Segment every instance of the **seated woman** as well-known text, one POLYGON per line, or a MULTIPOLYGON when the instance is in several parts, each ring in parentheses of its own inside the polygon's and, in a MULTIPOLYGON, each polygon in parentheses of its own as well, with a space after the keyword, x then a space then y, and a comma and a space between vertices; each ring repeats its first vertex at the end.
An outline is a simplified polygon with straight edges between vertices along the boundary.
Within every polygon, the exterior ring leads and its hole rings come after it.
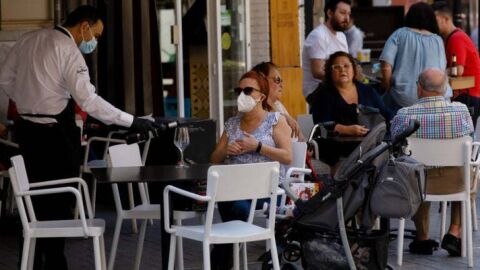
MULTIPOLYGON (((393 116, 392 112, 385 106, 376 90, 355 80, 356 76, 355 61, 350 54, 343 52, 336 52, 330 56, 325 65, 325 73, 326 75, 324 87, 318 94, 312 105, 312 110, 313 118, 315 123, 334 122, 333 130, 340 135, 354 137, 363 137, 369 132, 369 128, 358 124, 358 104, 378 109, 388 124, 393 116)), ((335 166, 341 157, 348 156, 359 142, 335 142, 331 140, 319 140, 319 148, 320 159, 332 167, 332 174, 335 170, 335 166)))
POLYGON ((298 123, 295 119, 291 117, 287 110, 282 103, 281 100, 283 89, 283 81, 280 75, 280 73, 277 67, 274 63, 270 62, 261 62, 252 68, 252 70, 258 72, 267 78, 269 87, 269 94, 267 100, 268 105, 271 107, 271 111, 276 112, 280 112, 286 119, 288 124, 292 130, 291 137, 296 138, 300 141, 305 141, 304 134, 302 134, 300 127, 298 123))
MULTIPOLYGON (((281 162, 280 173, 280 181, 284 180, 286 171, 284 164, 290 164, 292 159, 290 133, 290 129, 284 117, 278 112, 268 112, 267 98, 269 91, 267 80, 256 71, 249 71, 241 77, 239 85, 235 90, 238 95, 237 103, 239 114, 226 120, 224 131, 211 156, 211 163, 241 164, 274 161, 281 162)), ((234 220, 247 220, 250 209, 251 200, 224 202, 217 204, 223 222, 234 220)), ((231 269, 232 245, 215 246, 212 256, 212 263, 220 265, 220 269, 231 269)), ((264 201, 258 200, 256 205, 261 208, 264 201)))

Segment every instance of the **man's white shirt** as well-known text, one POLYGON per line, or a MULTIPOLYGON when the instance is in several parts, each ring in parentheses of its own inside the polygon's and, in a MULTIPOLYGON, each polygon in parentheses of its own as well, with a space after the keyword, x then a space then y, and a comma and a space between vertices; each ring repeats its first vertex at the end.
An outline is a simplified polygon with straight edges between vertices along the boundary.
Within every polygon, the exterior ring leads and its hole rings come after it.
MULTIPOLYGON (((57 30, 51 29, 44 29, 25 34, 17 41, 0 70, 0 88, 16 103, 18 112, 22 114, 33 114, 56 115, 64 110, 71 96, 83 110, 93 117, 98 119, 107 124, 115 124, 127 127, 131 126, 133 116, 116 108, 95 93, 95 88, 91 83, 88 68, 83 57, 70 33, 65 29, 69 36, 57 30)), ((50 118, 45 118, 21 116, 24 118, 39 123, 52 123, 57 120, 50 118)))
POLYGON ((305 97, 312 93, 317 87, 321 80, 314 78, 311 71, 311 59, 321 59, 326 61, 330 55, 338 51, 343 51, 348 53, 348 47, 345 33, 336 31, 336 35, 332 33, 325 24, 321 24, 313 30, 307 37, 304 43, 302 55, 303 75, 303 93, 305 97))

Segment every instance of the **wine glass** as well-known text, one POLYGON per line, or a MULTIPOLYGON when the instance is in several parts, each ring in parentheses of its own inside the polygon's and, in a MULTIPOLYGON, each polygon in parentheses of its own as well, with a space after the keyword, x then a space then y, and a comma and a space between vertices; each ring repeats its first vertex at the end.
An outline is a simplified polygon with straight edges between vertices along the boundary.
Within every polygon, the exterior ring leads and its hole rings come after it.
POLYGON ((188 127, 177 127, 175 130, 174 138, 174 142, 175 146, 179 149, 180 153, 180 161, 177 167, 182 168, 188 167, 188 165, 186 165, 184 161, 183 152, 187 147, 188 146, 190 141, 189 138, 189 134, 188 127))

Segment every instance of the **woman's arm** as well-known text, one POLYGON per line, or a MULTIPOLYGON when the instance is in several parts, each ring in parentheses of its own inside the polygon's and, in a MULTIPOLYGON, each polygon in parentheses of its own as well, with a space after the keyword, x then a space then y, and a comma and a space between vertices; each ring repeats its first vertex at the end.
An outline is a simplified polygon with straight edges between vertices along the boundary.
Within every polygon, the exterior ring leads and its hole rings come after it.
POLYGON ((224 131, 213 152, 211 155, 210 159, 211 163, 217 164, 222 163, 225 159, 227 155, 227 145, 228 141, 227 139, 226 132, 224 131))
POLYGON ((230 155, 239 155, 243 153, 244 152, 242 147, 239 142, 234 142, 228 143, 228 139, 225 131, 223 133, 212 154, 210 159, 212 163, 218 164, 219 163, 223 163, 227 156, 230 155))
POLYGON ((392 74, 392 65, 384 61, 381 61, 382 82, 382 86, 385 88, 386 92, 390 91, 391 86, 392 74))
MULTIPOLYGON (((291 148, 290 129, 284 117, 281 114, 277 124, 273 128, 273 132, 272 136, 276 146, 274 147, 266 145, 262 145, 259 151, 259 153, 270 158, 272 160, 278 161, 283 164, 290 164, 292 160, 291 148)), ((259 143, 256 138, 252 135, 244 131, 244 136, 243 140, 239 142, 243 152, 252 152, 257 150, 259 143)))
POLYGON ((369 130, 369 129, 363 126, 357 125, 348 125, 336 124, 334 128, 334 132, 335 131, 342 135, 351 136, 363 136, 367 134, 369 130))
POLYGON ((288 133, 290 129, 288 125, 284 116, 280 115, 277 124, 273 128, 273 139, 276 145, 276 147, 265 146, 267 147, 262 146, 262 148, 260 151, 261 154, 266 156, 273 160, 279 161, 281 163, 286 164, 290 164, 292 161, 291 139, 288 133))

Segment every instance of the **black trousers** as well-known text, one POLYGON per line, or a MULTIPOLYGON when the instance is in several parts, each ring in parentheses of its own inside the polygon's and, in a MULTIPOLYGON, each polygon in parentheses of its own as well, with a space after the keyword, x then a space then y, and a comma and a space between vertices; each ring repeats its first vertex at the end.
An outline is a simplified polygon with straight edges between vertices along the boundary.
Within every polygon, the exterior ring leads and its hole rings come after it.
MULTIPOLYGON (((24 120, 19 123, 16 132, 16 136, 18 140, 20 148, 20 152, 24 158, 28 177, 30 182, 35 182, 73 177, 78 177, 79 173, 80 157, 80 135, 79 130, 74 123, 68 124, 58 124, 50 125, 38 124, 24 120)), ((51 194, 53 195, 35 196, 32 199, 37 220, 71 219, 73 216, 73 208, 75 205, 75 198, 73 194, 51 194)), ((68 269, 67 263, 64 254, 64 238, 56 238, 52 239, 37 239, 36 245, 34 265, 34 269, 63 270, 68 269)))

